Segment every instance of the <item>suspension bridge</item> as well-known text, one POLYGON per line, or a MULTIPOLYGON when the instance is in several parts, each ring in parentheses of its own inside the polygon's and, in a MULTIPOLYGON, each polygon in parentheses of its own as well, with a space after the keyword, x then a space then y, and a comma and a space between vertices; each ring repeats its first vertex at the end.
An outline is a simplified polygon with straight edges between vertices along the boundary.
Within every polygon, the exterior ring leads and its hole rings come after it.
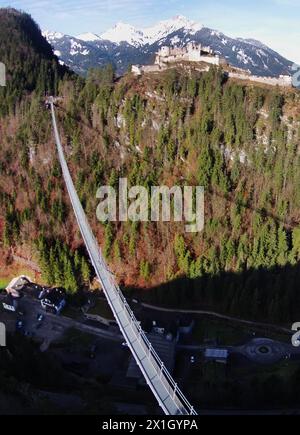
POLYGON ((147 383, 162 409, 166 415, 197 415, 197 413, 182 392, 151 344, 141 326, 127 302, 118 285, 113 274, 109 269, 105 261, 100 248, 89 224, 73 183, 64 154, 57 125, 54 104, 54 98, 50 97, 47 102, 51 109, 52 120, 55 139, 60 164, 69 196, 78 225, 92 264, 99 280, 106 298, 129 348, 147 383))

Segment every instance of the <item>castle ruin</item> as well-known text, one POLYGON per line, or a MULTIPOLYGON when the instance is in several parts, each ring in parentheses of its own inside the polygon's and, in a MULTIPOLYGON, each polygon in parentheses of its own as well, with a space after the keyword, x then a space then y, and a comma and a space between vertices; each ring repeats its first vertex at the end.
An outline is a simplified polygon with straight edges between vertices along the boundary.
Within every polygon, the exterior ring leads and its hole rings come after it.
POLYGON ((167 64, 183 61, 190 62, 203 62, 208 63, 219 66, 227 64, 226 60, 218 55, 209 47, 202 46, 201 44, 197 44, 193 42, 189 42, 185 47, 171 47, 165 46, 161 47, 156 55, 155 64, 163 67, 167 64))
MULTIPOLYGON (((182 47, 172 46, 162 46, 156 54, 154 65, 147 65, 143 66, 137 65, 132 65, 132 72, 136 75, 140 75, 144 73, 150 73, 162 71, 182 62, 190 62, 210 64, 218 66, 229 67, 228 63, 225 58, 223 58, 217 54, 209 47, 203 46, 194 42, 189 42, 186 46, 182 47)), ((249 70, 244 70, 240 68, 230 67, 228 71, 226 67, 224 72, 228 77, 243 80, 248 80, 254 82, 265 84, 273 86, 288 87, 292 87, 292 77, 288 75, 281 75, 278 77, 263 77, 254 75, 253 76, 249 70)), ((206 68, 202 68, 201 71, 206 71, 210 68, 207 64, 206 68)))

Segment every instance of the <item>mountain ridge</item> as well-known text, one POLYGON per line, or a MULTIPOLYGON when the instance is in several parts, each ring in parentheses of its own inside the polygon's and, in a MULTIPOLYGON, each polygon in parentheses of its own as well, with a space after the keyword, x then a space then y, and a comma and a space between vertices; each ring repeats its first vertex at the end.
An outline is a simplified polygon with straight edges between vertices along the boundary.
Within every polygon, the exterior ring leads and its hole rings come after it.
POLYGON ((123 74, 131 64, 149 64, 153 63, 156 51, 163 45, 170 45, 183 46, 192 41, 212 48, 215 52, 223 57, 233 66, 247 70, 256 75, 276 77, 280 75, 291 75, 293 63, 257 39, 232 38, 217 30, 211 29, 180 15, 167 20, 160 21, 154 26, 139 30, 132 25, 120 22, 100 35, 90 32, 81 34, 75 37, 54 32, 44 31, 43 34, 56 51, 60 53, 61 60, 72 69, 81 74, 86 74, 89 68, 105 66, 108 62, 114 64, 118 74, 123 74))

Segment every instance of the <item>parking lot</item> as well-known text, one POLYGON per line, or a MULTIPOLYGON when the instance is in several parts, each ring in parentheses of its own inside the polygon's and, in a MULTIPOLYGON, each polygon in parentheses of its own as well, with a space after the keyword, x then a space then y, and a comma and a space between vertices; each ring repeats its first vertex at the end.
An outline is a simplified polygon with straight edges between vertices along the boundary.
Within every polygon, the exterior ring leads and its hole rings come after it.
POLYGON ((46 313, 42 308, 39 302, 32 300, 28 297, 24 297, 20 303, 19 307, 16 313, 6 311, 1 307, 0 317, 1 321, 5 324, 8 331, 13 332, 17 331, 29 337, 33 337, 43 341, 46 339, 50 342, 57 339, 64 333, 65 327, 61 323, 59 318, 55 319, 50 313, 46 313))
POLYGON ((83 332, 89 333, 118 342, 122 343, 122 338, 119 332, 116 328, 101 328, 101 324, 91 324, 83 318, 81 322, 62 315, 57 315, 44 311, 39 301, 35 299, 30 295, 26 295, 20 300, 17 312, 12 312, 4 310, 2 306, 2 302, 5 298, 4 293, 0 297, 1 308, 0 306, 0 321, 5 324, 8 332, 18 332, 38 340, 42 345, 41 350, 46 350, 52 342, 56 341, 62 337, 68 329, 73 328, 77 329, 83 332), (20 323, 20 327, 18 329, 18 323, 20 323))

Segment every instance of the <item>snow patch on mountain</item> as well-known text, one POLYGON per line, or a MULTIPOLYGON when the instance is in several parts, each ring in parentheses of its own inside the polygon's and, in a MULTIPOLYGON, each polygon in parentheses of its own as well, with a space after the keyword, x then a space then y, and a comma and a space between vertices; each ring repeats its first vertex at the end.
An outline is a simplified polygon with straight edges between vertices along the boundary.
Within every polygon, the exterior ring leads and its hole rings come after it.
POLYGON ((150 45, 171 34, 181 29, 183 29, 192 35, 201 30, 203 26, 180 15, 178 15, 168 20, 164 20, 151 27, 143 29, 138 29, 128 24, 121 22, 117 23, 114 27, 110 29, 101 35, 101 39, 110 41, 116 43, 126 42, 131 45, 135 46, 142 46, 148 44, 150 45))
POLYGON ((257 40, 252 38, 245 39, 243 38, 237 38, 237 40, 250 45, 257 47, 257 48, 268 49, 268 47, 260 41, 257 40))
POLYGON ((168 20, 164 20, 153 26, 145 29, 142 31, 145 37, 145 42, 151 44, 181 29, 183 29, 192 35, 199 31, 203 28, 203 25, 187 19, 185 16, 178 15, 168 20))
POLYGON ((76 55, 80 53, 83 54, 82 48, 83 49, 82 45, 76 41, 72 39, 71 40, 71 48, 70 53, 72 56, 76 55))
POLYGON ((63 33, 52 31, 46 30, 42 32, 42 35, 47 39, 49 43, 56 40, 61 39, 65 36, 63 33))
POLYGON ((93 33, 89 32, 85 33, 83 33, 77 36, 76 37, 76 38, 86 42, 91 42, 101 40, 101 37, 93 33))
POLYGON ((126 42, 133 46, 140 45, 144 45, 144 36, 142 32, 136 29, 132 26, 123 22, 119 22, 111 29, 110 29, 101 35, 101 39, 110 41, 118 44, 122 42, 126 42))
POLYGON ((222 35, 222 33, 218 31, 214 30, 211 30, 211 36, 217 36, 219 39, 222 35))
POLYGON ((171 39, 172 46, 173 45, 175 45, 180 43, 181 41, 180 39, 177 35, 171 39))

